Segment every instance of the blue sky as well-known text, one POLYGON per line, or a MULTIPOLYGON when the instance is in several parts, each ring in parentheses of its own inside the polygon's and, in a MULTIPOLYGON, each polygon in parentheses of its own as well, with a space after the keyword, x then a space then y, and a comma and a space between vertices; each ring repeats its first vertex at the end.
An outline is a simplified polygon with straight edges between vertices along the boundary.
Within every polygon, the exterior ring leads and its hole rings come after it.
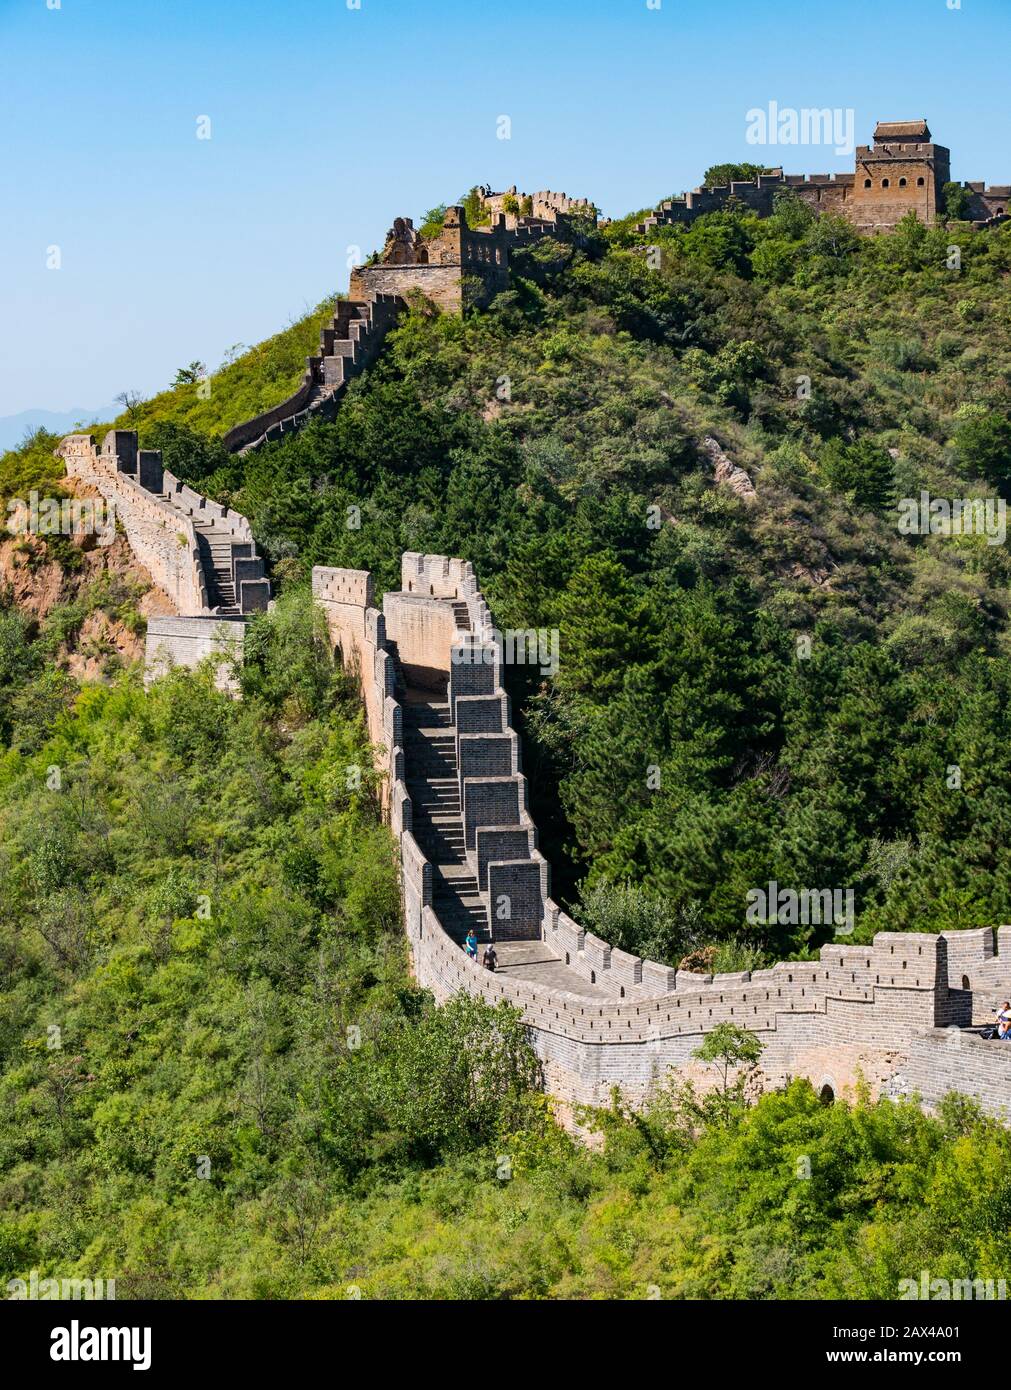
POLYGON ((698 183, 707 164, 734 157, 781 163, 793 173, 852 169, 852 157, 813 147, 760 149, 745 143, 746 111, 757 106, 854 108, 857 143, 867 143, 875 119, 928 118, 936 140, 952 148, 954 178, 1011 182, 1011 125, 1006 96, 1011 17, 1010 0, 877 0, 749 0, 660 0, 659 10, 643 0, 362 0, 358 10, 339 0, 58 0, 0 0, 0 133, 6 198, 0 223, 0 416, 31 408, 101 407, 125 388, 153 394, 193 357, 215 367, 230 344, 256 342, 347 282, 349 247, 369 253, 397 215, 415 216, 477 183, 566 190, 616 216, 698 183), (496 138, 500 115, 511 117, 511 140, 496 138), (49 246, 60 247, 61 269, 45 268, 49 246), (210 117, 211 139, 195 138, 200 116, 210 117))

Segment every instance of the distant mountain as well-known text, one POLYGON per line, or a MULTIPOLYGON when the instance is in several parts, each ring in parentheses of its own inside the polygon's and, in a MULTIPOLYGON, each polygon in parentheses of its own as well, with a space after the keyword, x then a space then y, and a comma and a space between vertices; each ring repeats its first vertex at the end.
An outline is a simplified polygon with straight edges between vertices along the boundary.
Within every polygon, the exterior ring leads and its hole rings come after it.
POLYGON ((61 412, 42 409, 31 409, 12 415, 0 418, 0 451, 15 447, 23 438, 27 430, 42 427, 57 433, 71 432, 78 423, 110 420, 120 413, 120 406, 111 405, 98 409, 77 408, 61 412))

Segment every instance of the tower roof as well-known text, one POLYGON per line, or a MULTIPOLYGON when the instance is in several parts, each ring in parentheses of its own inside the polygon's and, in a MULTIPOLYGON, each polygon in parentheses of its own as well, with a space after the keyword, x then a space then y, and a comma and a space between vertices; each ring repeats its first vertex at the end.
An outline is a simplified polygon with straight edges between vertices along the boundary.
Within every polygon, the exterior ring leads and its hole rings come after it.
POLYGON ((926 119, 917 121, 893 122, 878 122, 874 132, 874 142, 896 140, 918 142, 929 142, 932 138, 926 119))

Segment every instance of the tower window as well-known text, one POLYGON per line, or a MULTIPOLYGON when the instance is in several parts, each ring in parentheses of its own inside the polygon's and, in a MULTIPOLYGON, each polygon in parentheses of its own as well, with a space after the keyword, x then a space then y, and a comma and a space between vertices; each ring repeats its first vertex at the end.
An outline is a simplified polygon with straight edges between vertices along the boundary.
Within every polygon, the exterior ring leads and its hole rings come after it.
POLYGON ((922 176, 917 178, 917 186, 923 187, 925 183, 925 179, 922 176))
POLYGON ((905 177, 899 179, 899 186, 904 188, 907 184, 907 181, 905 177))
POLYGON ((864 182, 864 188, 872 188, 872 180, 868 177, 864 182))
POLYGON ((882 180, 882 187, 887 189, 890 185, 890 181, 887 177, 882 180))

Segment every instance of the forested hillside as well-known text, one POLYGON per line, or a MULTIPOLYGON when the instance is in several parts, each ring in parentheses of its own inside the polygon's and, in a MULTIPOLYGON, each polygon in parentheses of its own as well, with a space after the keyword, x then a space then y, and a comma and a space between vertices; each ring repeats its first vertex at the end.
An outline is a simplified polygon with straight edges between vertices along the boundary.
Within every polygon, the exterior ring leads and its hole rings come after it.
MULTIPOLYGON (((305 581, 314 563, 372 569, 379 589, 397 586, 404 548, 470 558, 500 627, 560 629, 559 672, 508 671, 556 895, 613 943, 669 960, 714 943, 724 967, 811 952, 827 929, 746 922, 746 892, 765 883, 856 889, 858 941, 874 932, 998 924, 1011 911, 1011 677, 1007 548, 976 537, 899 535, 897 499, 1004 495, 1011 481, 1011 232, 929 231, 914 223, 870 242, 787 201, 769 221, 729 212, 655 235, 660 264, 626 218, 576 245, 552 239, 514 257, 512 286, 486 311, 457 321, 416 306, 335 417, 240 459, 223 453, 221 434, 290 390, 315 339, 316 315, 212 375, 209 399, 189 381, 122 417, 175 473, 247 514, 282 596, 275 612, 253 621, 241 703, 223 698, 202 674, 174 673, 147 692, 121 653, 84 679, 71 658, 89 614, 139 628, 137 587, 85 588, 40 617, 4 588, 0 610, 0 1272, 118 1277, 120 1297, 652 1297, 888 1297, 922 1267, 939 1277, 1000 1276, 1008 1221, 1008 1132, 952 1102, 936 1120, 893 1103, 822 1106, 806 1082, 748 1104, 745 1086, 705 1100, 668 1086, 645 1114, 583 1116, 598 1138, 588 1149, 556 1127, 517 1019, 465 998, 437 1008, 408 977, 391 839, 380 823, 360 709, 314 618, 305 581), (715 481, 709 437, 749 476, 753 500, 715 481)), ((60 484, 53 438, 41 434, 0 460, 2 497, 60 484)), ((30 563, 81 567, 71 545, 51 540, 30 563)))
POLYGON ((294 580, 318 562, 372 569, 380 586, 395 586, 403 548, 464 555, 474 562, 500 627, 559 627, 561 668, 551 681, 520 667, 511 672, 558 893, 571 902, 583 881, 583 918, 616 941, 672 959, 702 941, 735 941, 735 951, 777 957, 809 948, 809 931, 743 922, 747 889, 767 883, 855 889, 858 941, 877 931, 996 924, 1011 911, 1008 550, 982 536, 899 535, 898 498, 994 496, 1011 477, 1011 430, 1006 403, 1011 365, 1011 231, 928 230, 914 220, 870 241, 788 199, 771 220, 727 212, 652 233, 660 253, 646 251, 631 218, 607 227, 580 250, 551 239, 514 258, 513 288, 466 321, 416 311, 391 337, 381 362, 352 390, 338 417, 239 460, 186 426, 192 385, 163 398, 141 442, 163 448, 172 469, 247 514, 280 579, 294 580), (715 484, 705 439, 713 436, 755 485, 753 503, 715 484), (654 912, 623 884, 643 887, 657 900, 654 912))

